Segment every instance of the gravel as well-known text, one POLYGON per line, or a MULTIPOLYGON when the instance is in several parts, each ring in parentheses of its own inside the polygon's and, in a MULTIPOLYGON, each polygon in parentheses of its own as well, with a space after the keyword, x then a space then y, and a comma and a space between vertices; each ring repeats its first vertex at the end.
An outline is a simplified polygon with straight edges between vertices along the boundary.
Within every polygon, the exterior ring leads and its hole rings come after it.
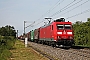
POLYGON ((28 42, 29 45, 41 51, 50 56, 51 56, 56 60, 90 60, 90 53, 86 53, 89 52, 90 52, 90 50, 80 49, 76 50, 78 49, 66 49, 58 48, 54 47, 54 48, 51 46, 41 44, 30 42, 28 42))

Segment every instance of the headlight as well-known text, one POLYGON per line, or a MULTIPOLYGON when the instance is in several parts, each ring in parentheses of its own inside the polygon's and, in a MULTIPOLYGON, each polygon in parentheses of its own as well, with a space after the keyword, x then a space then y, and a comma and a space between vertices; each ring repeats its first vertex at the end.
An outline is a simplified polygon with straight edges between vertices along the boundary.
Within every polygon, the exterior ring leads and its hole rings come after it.
POLYGON ((67 34, 72 34, 72 32, 67 32, 67 34))
POLYGON ((62 32, 57 32, 57 34, 62 34, 62 32))

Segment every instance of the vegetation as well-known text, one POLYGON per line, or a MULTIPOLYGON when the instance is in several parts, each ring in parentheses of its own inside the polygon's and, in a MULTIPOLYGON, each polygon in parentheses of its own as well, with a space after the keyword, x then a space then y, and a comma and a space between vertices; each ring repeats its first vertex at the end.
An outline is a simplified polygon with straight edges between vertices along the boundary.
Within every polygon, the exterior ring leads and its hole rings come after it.
POLYGON ((11 50, 15 42, 15 41, 14 37, 8 36, 0 36, 0 60, 6 60, 11 56, 11 52, 8 50, 11 50))
POLYGON ((13 26, 6 25, 5 27, 1 27, 0 30, 0 35, 3 36, 12 36, 16 37, 16 32, 13 26))
POLYGON ((13 48, 15 49, 11 50, 12 54, 11 58, 7 60, 49 60, 46 58, 42 55, 37 52, 30 47, 28 48, 25 47, 23 42, 22 42, 18 40, 17 40, 13 48))
POLYGON ((13 26, 8 26, 8 25, 4 27, 1 27, 0 30, 0 60, 14 60, 12 59, 17 60, 48 60, 48 59, 42 56, 42 55, 35 51, 31 48, 26 48, 24 47, 24 43, 20 42, 21 41, 14 39, 16 38, 16 34, 15 30, 13 26))
POLYGON ((8 25, 4 27, 1 27, 0 30, 0 60, 6 60, 11 56, 11 52, 8 50, 11 50, 15 42, 16 33, 14 27, 12 26, 8 26, 8 25))
POLYGON ((88 46, 90 47, 90 18, 88 18, 87 22, 77 21, 77 22, 73 24, 74 34, 75 45, 79 45, 88 46))

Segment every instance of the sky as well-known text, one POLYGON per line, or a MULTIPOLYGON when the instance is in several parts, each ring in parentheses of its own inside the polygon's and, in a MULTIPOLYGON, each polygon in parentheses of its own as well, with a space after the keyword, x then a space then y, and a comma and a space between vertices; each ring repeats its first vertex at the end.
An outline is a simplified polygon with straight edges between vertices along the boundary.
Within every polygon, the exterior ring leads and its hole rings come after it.
POLYGON ((90 0, 0 0, 0 27, 8 25, 14 26, 16 31, 17 29, 19 33, 19 35, 23 34, 24 30, 24 21, 26 21, 25 26, 25 27, 29 26, 29 27, 25 29, 25 31, 26 33, 34 29, 39 28, 39 27, 44 25, 45 23, 43 22, 49 22, 43 18, 49 17, 52 18, 52 21, 58 18, 63 17, 67 20, 65 21, 72 21, 70 22, 75 23, 77 21, 81 21, 86 22, 88 17, 89 19, 90 17, 90 0))

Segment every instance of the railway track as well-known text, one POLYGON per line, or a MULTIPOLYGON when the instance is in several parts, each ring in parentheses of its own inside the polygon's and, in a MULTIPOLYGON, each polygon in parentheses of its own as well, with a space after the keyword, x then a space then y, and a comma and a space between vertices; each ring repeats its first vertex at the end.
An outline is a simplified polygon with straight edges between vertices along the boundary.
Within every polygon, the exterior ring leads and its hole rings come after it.
POLYGON ((44 56, 50 59, 51 60, 90 60, 90 52, 89 48, 88 50, 84 49, 76 49, 72 48, 68 49, 64 49, 57 47, 59 48, 54 47, 56 48, 51 47, 51 46, 39 44, 31 42, 27 43, 35 49, 38 49, 35 51, 37 51, 44 55, 44 56), (40 51, 38 51, 38 50, 39 50, 40 51), (45 53, 42 53, 43 52, 45 53), (49 57, 50 57, 51 58, 49 58, 49 57))

